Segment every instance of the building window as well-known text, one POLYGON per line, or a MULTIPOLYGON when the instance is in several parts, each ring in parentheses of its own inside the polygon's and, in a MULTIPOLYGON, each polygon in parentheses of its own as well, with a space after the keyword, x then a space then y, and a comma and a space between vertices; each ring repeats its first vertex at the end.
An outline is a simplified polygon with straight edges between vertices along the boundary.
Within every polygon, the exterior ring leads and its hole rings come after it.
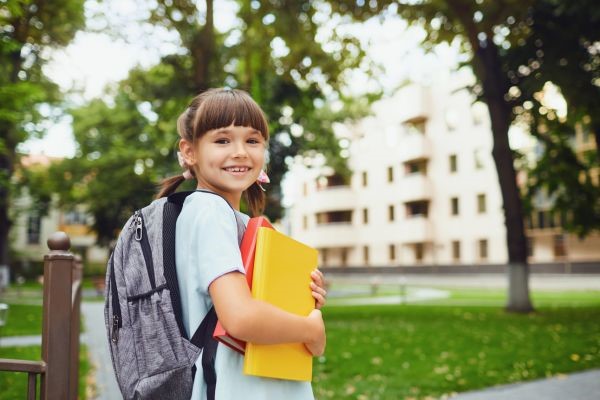
POLYGON ((457 155, 455 154, 453 154, 449 156, 449 168, 451 173, 453 173, 457 172, 457 155))
POLYGON ((29 215, 27 221, 27 244, 39 244, 40 240, 41 222, 41 217, 37 211, 32 211, 29 215))
POLYGON ((459 215, 459 201, 458 197, 454 197, 452 198, 451 199, 451 215, 455 216, 459 215))
POLYGON ((66 212, 63 216, 63 223, 66 225, 86 225, 87 223, 87 214, 83 212, 76 211, 76 210, 66 212))
POLYGON ((422 117, 418 117, 407 121, 403 123, 407 133, 410 134, 417 134, 421 135, 425 134, 426 130, 426 119, 422 117))
POLYGON ((365 207, 362 211, 363 220, 363 224, 368 224, 369 220, 369 215, 367 207, 366 209, 365 207))
POLYGON ((394 179, 393 172, 393 167, 388 167, 387 172, 387 176, 388 182, 392 183, 394 179))
POLYGON ((525 221, 525 225, 526 229, 532 229, 536 226, 534 226, 533 216, 531 213, 527 215, 525 221))
POLYGON ((317 185, 317 190, 322 190, 334 187, 344 186, 348 185, 346 179, 342 176, 338 174, 334 174, 327 176, 321 176, 316 179, 317 185))
POLYGON ((460 115, 459 114, 456 110, 452 109, 447 109, 445 113, 445 115, 446 125, 449 131, 453 131, 454 130, 458 127, 460 119, 460 115))
POLYGON ((415 255, 415 260, 417 263, 421 263, 424 259, 424 243, 415 243, 414 247, 415 255))
POLYGON ((561 234, 557 235, 553 235, 553 247, 554 257, 564 257, 567 255, 565 243, 565 235, 561 234))
POLYGON ((428 217, 428 206, 429 202, 425 200, 420 201, 416 201, 410 202, 405 203, 406 209, 406 214, 407 218, 420 217, 428 217))
POLYGON ((405 175, 411 175, 416 174, 425 176, 427 173, 427 159, 421 159, 409 161, 404 163, 405 175))
POLYGON ((344 211, 339 211, 321 212, 316 214, 317 225, 330 224, 347 224, 352 222, 352 210, 342 210, 344 211))
POLYGON ((389 247, 389 257, 390 261, 395 261, 396 257, 396 248, 394 244, 390 244, 389 247))
POLYGON ((475 169, 478 170, 482 169, 484 168, 483 155, 483 150, 481 149, 476 149, 474 152, 474 161, 475 169))
POLYGON ((540 229, 542 229, 546 227, 546 220, 545 215, 546 217, 546 212, 544 211, 538 211, 537 214, 537 227, 540 229))
POLYGON ((368 176, 366 171, 363 171, 362 174, 362 186, 365 187, 367 186, 368 182, 368 176))
POLYGON ((488 257, 488 240, 486 239, 482 239, 478 241, 478 245, 479 257, 482 260, 486 260, 488 257))
POLYGON ((478 194, 477 197, 477 205, 478 213, 481 214, 486 212, 486 198, 485 194, 478 194))
POLYGON ((346 248, 342 248, 341 251, 341 265, 343 266, 347 266, 348 249, 346 248))
POLYGON ((529 257, 533 257, 534 255, 534 238, 532 237, 528 237, 526 238, 527 250, 527 256, 529 257))
POLYGON ((308 229, 308 216, 303 216, 303 229, 308 229))
POLYGON ((394 220, 394 205, 389 205, 388 210, 388 218, 390 222, 393 222, 394 220))
POLYGON ((322 265, 325 266, 328 264, 328 249, 326 248, 322 248, 321 251, 322 265))
POLYGON ((369 263, 369 247, 367 246, 363 246, 363 261, 365 265, 368 265, 369 263))
POLYGON ((460 251, 460 241, 452 241, 452 257, 454 261, 460 261, 460 256, 461 258, 460 251))

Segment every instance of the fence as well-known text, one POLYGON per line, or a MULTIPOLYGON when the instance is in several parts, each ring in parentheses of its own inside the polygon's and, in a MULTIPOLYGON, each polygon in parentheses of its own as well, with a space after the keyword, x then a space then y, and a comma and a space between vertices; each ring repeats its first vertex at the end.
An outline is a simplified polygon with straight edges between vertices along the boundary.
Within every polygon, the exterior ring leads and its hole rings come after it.
POLYGON ((36 398, 37 386, 37 377, 40 376, 40 399, 45 400, 52 400, 56 399, 75 400, 78 395, 79 347, 79 337, 81 290, 82 267, 80 258, 75 256, 68 251, 70 247, 70 239, 64 232, 55 232, 47 241, 50 251, 44 258, 43 313, 42 338, 41 361, 32 361, 5 359, 0 359, 0 371, 24 372, 28 374, 27 399, 32 400, 36 398))

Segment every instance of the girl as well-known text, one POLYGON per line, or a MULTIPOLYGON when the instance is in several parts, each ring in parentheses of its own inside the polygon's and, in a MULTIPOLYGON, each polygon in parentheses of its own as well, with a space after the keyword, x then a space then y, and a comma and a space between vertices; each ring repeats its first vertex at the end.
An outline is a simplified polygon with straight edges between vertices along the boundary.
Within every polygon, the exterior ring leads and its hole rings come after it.
MULTIPOLYGON (((203 192, 195 192, 187 197, 176 225, 176 266, 181 295, 183 319, 188 335, 193 333, 212 305, 225 329, 232 335, 243 340, 261 344, 274 344, 301 341, 314 356, 322 355, 325 347, 325 329, 320 309, 325 304, 325 293, 322 273, 316 269, 311 275, 312 294, 316 301, 316 308, 305 318, 284 311, 267 303, 253 299, 246 282, 238 241, 236 215, 246 223, 250 218, 238 211, 243 193, 253 215, 259 215, 264 209, 265 197, 257 180, 263 171, 268 137, 268 126, 261 108, 244 91, 225 89, 211 89, 194 98, 189 107, 178 119, 177 126, 179 135, 180 163, 186 169, 183 175, 167 179, 163 182, 159 197, 171 194, 182 181, 194 177, 197 181, 197 188, 214 192, 222 197, 203 192)), ((242 374, 243 357, 226 346, 218 345, 215 363, 217 381, 215 395, 216 400, 239 399, 290 400, 313 399, 311 383, 261 378, 242 374)), ((192 399, 203 399, 207 396, 200 358, 196 364, 197 369, 192 399)))

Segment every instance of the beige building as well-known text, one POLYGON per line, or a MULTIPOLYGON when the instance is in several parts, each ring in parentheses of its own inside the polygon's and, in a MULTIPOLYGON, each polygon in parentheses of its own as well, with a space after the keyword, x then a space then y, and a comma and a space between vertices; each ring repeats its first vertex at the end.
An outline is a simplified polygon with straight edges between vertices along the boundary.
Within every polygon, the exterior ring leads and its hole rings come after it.
MULTIPOLYGON (((10 232, 10 240, 11 246, 23 260, 42 260, 48 249, 46 241, 51 234, 57 231, 64 231, 69 235, 71 242, 71 251, 83 256, 85 260, 98 263, 106 262, 108 254, 107 249, 96 246, 96 235, 89 230, 93 221, 91 216, 87 213, 83 205, 74 210, 64 211, 52 206, 46 216, 41 214, 34 208, 25 188, 23 195, 15 199, 10 210, 14 222, 10 232)), ((47 167, 54 159, 44 155, 29 155, 23 157, 21 161, 25 167, 47 167)))
MULTIPOLYGON (((529 257, 534 262, 560 262, 564 263, 598 261, 600 260, 600 234, 594 232, 583 240, 576 235, 568 233, 562 229, 562 217, 551 212, 551 201, 540 192, 534 200, 533 206, 536 210, 526 219, 526 231, 529 241, 529 257)), ((595 141, 592 133, 579 127, 574 138, 573 146, 577 150, 577 154, 581 156, 586 152, 595 149, 595 141)), ((590 174, 596 185, 600 185, 600 168, 597 168, 590 174)), ((536 145, 532 143, 529 153, 534 156, 537 150, 536 145)))
MULTIPOLYGON (((487 106, 474 100, 464 84, 460 86, 457 79, 440 82, 430 87, 414 85, 403 87, 394 96, 374 104, 373 115, 352 126, 345 126, 337 130, 339 136, 346 138, 349 166, 353 172, 349 181, 333 175, 325 168, 314 166, 319 160, 310 160, 310 168, 298 159, 291 170, 290 180, 297 189, 292 197, 289 218, 291 234, 296 238, 319 249, 321 266, 366 266, 485 264, 500 264, 508 262, 501 195, 492 154, 492 138, 487 106)), ((533 236, 530 262, 564 261, 565 256, 560 251, 557 235, 563 238, 565 250, 575 260, 600 259, 600 240, 596 237, 579 244, 556 228, 544 226, 527 232, 533 236)))

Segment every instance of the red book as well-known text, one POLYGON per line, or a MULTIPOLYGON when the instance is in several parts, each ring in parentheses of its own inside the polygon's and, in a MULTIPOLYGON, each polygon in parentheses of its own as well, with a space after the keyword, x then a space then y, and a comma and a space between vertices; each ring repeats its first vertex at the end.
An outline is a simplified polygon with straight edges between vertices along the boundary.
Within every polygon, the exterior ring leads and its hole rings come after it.
MULTIPOLYGON (((265 216, 251 218, 248 223, 240 247, 243 265, 246 273, 246 278, 249 288, 252 288, 252 283, 258 227, 265 227, 274 229, 265 216)), ((246 342, 235 338, 227 333, 218 320, 213 333, 213 338, 224 344, 243 355, 245 352, 246 342)))

